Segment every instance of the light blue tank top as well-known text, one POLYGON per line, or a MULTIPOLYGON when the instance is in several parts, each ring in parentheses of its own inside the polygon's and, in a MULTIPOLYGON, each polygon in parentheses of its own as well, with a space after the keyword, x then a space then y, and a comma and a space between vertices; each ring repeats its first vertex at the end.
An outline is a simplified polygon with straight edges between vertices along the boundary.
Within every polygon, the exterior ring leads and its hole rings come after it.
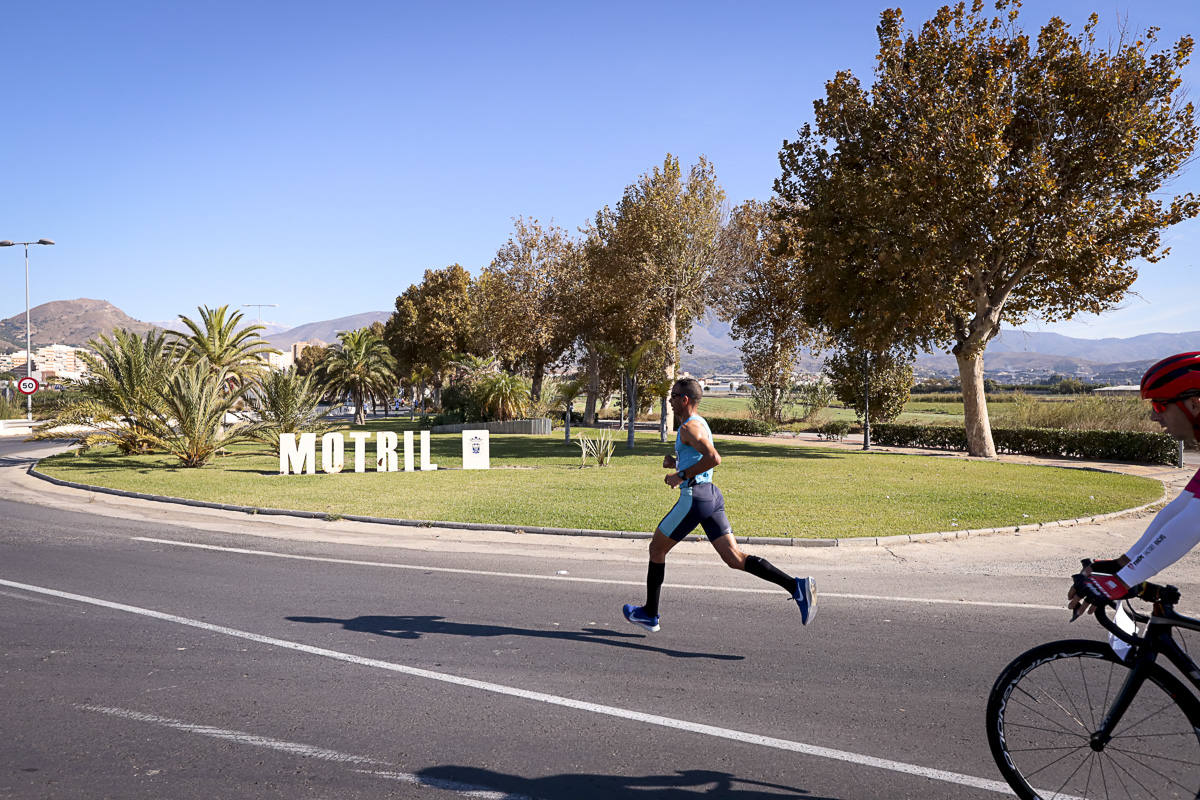
MULTIPOLYGON (((706 420, 698 415, 692 415, 680 423, 675 444, 677 471, 685 470, 698 463, 702 457, 701 453, 691 446, 682 442, 681 437, 682 427, 693 420, 698 420, 701 424, 703 431, 702 436, 711 442, 712 438, 711 431, 706 420)), ((699 483, 710 483, 712 479, 712 468, 697 475, 681 485, 681 488, 687 488, 689 482, 699 483)))

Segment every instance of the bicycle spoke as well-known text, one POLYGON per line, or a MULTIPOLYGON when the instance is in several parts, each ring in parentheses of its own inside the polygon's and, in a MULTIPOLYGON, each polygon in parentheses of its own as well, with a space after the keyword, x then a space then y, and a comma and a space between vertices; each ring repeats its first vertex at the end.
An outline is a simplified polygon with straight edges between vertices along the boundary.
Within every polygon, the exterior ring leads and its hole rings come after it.
MULTIPOLYGON (((1104 781, 1106 798, 1109 798, 1109 792, 1107 787, 1107 783, 1105 767, 1105 759, 1101 758, 1099 761, 1101 769, 1102 780, 1104 781)), ((1113 769, 1113 774, 1125 795, 1130 800, 1132 800, 1132 796, 1129 792, 1128 789, 1121 780, 1119 774, 1113 769)))
MULTIPOLYGON (((1081 720, 1072 716, 1071 712, 1047 694, 1047 698, 1050 702, 1045 704, 1022 687, 1018 685, 1017 689, 1027 695, 1038 705, 1053 705, 1070 719, 1078 725, 1080 729, 1087 731, 1081 720)), ((1079 735, 1079 732, 1068 726, 1058 722, 1053 718, 1041 711, 1026 704, 1018 703, 1022 707, 1027 709, 1031 712, 1040 716, 1044 719, 1053 724, 1058 724, 1062 727, 1063 731, 1075 735, 1079 735)), ((1090 735, 1090 733, 1083 733, 1084 737, 1090 735)))
POLYGON ((1089 745, 1082 745, 1076 748, 1071 752, 1065 754, 1032 772, 1027 772, 1022 769, 1021 772, 1027 778, 1029 778, 1055 765, 1074 754, 1086 749, 1089 745))
POLYGON ((1122 728, 1126 734, 1130 731, 1148 720, 1157 716, 1163 711, 1176 705, 1174 698, 1169 698, 1165 704, 1156 710, 1151 712, 1136 722, 1122 728))
MULTIPOLYGON (((1190 788, 1182 784, 1175 780, 1170 776, 1165 774, 1142 762, 1132 758, 1122 751, 1116 750, 1115 752, 1125 756, 1139 766, 1153 773, 1159 777, 1195 796, 1197 790, 1194 787, 1190 788)), ((1113 763, 1117 765, 1117 760, 1113 757, 1113 763)), ((1191 762, 1182 762, 1191 766, 1191 762)))
POLYGON ((1112 740, 1128 738, 1156 738, 1172 736, 1180 736, 1193 738, 1197 738, 1197 733, 1192 728, 1184 731, 1155 733, 1125 734, 1118 736, 1111 736, 1112 740))
POLYGON ((1083 715, 1079 713, 1078 708, 1071 694, 1066 687, 1059 675, 1054 661, 1050 661, 1047 665, 1050 669, 1051 673, 1057 681, 1062 692, 1071 704, 1074 710, 1074 717, 1081 727, 1085 727, 1082 718, 1083 715))
POLYGON ((1096 730, 1098 726, 1096 718, 1096 713, 1095 708, 1092 704, 1090 696, 1089 683, 1085 674, 1084 675, 1083 659, 1076 659, 1079 669, 1081 683, 1084 689, 1085 697, 1091 720, 1090 722, 1092 730, 1096 730))
POLYGON ((1195 766, 1196 762, 1189 759, 1181 759, 1153 753, 1147 753, 1119 748, 1115 748, 1110 745, 1106 750, 1112 750, 1127 756, 1141 756, 1161 761, 1176 763, 1188 766, 1195 766))
POLYGON ((1025 723, 1011 722, 1005 719, 1005 728, 1024 728, 1054 734, 1060 734, 1065 733, 1073 737, 1084 739, 1091 738, 1076 731, 1068 730, 1062 728, 1054 729, 1036 726, 1025 723))
POLYGON ((1084 745, 1078 746, 1068 746, 1051 746, 1037 747, 1015 748, 1009 747, 1005 749, 1010 753, 1035 752, 1046 752, 1068 750, 1073 752, 1083 749, 1084 745))
POLYGON ((1057 795, 1064 792, 1063 790, 1071 780, 1082 768, 1084 763, 1090 762, 1090 756, 1095 754, 1093 752, 1085 761, 1080 763, 1067 777, 1055 792, 1054 794, 1057 795))
MULTIPOLYGON (((1110 759, 1110 763, 1114 770, 1114 774, 1120 778, 1120 774, 1124 773, 1134 785, 1144 790, 1147 788, 1130 772, 1123 767, 1114 759, 1110 759)), ((1131 798, 1133 797, 1124 781, 1122 780, 1122 787, 1126 792, 1127 796, 1131 798)))

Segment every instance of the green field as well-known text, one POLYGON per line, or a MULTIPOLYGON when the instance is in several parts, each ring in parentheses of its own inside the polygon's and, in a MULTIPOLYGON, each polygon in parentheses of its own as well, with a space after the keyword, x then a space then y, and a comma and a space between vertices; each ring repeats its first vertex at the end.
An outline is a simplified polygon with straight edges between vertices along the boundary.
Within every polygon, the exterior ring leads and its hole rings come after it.
MULTIPOLYGON (((64 480, 147 493, 258 507, 309 510, 336 515, 356 514, 396 518, 614 530, 650 531, 671 506, 676 494, 662 483, 661 459, 672 445, 659 443, 655 434, 639 434, 636 452, 629 454, 620 435, 612 466, 580 468, 579 448, 558 433, 548 436, 491 436, 491 471, 462 471, 459 435, 432 436, 432 460, 443 468, 435 472, 279 476, 277 455, 260 447, 241 447, 201 469, 183 469, 165 455, 125 457, 110 450, 52 457, 41 462, 40 470, 64 480)), ((814 537, 873 536, 1016 525, 1100 514, 1151 502, 1162 496, 1161 484, 1144 478, 1086 470, 1035 467, 970 460, 848 451, 763 441, 720 439, 719 446, 724 462, 717 475, 737 535, 814 537)), ((374 430, 404 430, 409 424, 377 419, 365 427, 374 430)))

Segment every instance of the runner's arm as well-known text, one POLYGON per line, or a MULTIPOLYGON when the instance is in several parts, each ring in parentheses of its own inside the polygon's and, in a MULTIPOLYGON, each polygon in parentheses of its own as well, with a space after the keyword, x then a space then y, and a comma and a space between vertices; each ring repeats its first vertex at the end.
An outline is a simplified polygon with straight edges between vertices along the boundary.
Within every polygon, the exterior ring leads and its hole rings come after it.
POLYGON ((700 460, 686 470, 687 474, 682 479, 689 479, 721 464, 721 458, 715 447, 713 441, 709 438, 697 435, 697 431, 702 430, 699 422, 692 422, 683 426, 681 430, 681 438, 684 443, 694 448, 701 456, 700 460))

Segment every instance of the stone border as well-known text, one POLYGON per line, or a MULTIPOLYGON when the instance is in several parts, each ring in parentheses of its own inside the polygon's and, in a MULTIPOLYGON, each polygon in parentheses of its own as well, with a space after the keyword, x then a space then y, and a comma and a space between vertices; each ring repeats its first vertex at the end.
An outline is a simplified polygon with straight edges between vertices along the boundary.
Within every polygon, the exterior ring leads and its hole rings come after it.
MULTIPOLYGON (((653 532, 618 531, 556 528, 550 527, 385 518, 358 515, 253 507, 146 494, 70 482, 41 473, 36 462, 28 468, 28 474, 59 486, 135 499, 238 512, 253 515, 277 515, 329 521, 343 520, 408 527, 440 528, 634 539, 650 539, 653 532)), ((1163 493, 1158 500, 1136 507, 1096 516, 1059 520, 1020 526, 873 537, 835 539, 776 537, 734 536, 739 544, 805 547, 849 547, 888 546, 911 543, 945 541, 1008 533, 1032 532, 1049 527, 1059 527, 1112 519, 1141 512, 1167 500, 1167 487, 1163 483, 1163 493)), ((703 541, 702 537, 689 533, 685 541, 703 541)))

